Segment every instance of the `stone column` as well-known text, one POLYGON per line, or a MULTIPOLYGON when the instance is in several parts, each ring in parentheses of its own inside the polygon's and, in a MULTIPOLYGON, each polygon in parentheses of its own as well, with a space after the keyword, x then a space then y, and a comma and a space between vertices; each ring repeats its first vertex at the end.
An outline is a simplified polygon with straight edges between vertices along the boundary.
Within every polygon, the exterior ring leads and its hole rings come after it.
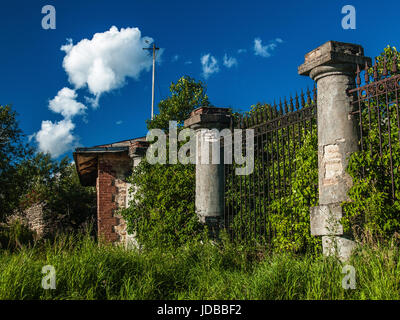
POLYGON ((311 235, 322 236, 324 255, 336 254, 342 260, 348 259, 355 244, 351 239, 343 235, 343 228, 340 222, 342 215, 342 208, 340 204, 348 199, 347 193, 352 184, 351 178, 346 172, 350 154, 358 150, 358 137, 357 122, 350 114, 352 97, 347 94, 348 90, 355 87, 355 74, 357 65, 364 66, 366 61, 371 63, 371 59, 364 56, 363 48, 359 45, 330 41, 305 55, 305 62, 298 69, 299 74, 309 76, 317 83, 318 147, 319 193, 319 206, 311 209, 311 235))
POLYGON ((190 118, 185 121, 185 127, 196 130, 196 187, 195 204, 196 212, 201 222, 207 225, 210 231, 211 237, 217 237, 221 225, 224 212, 224 176, 223 153, 223 148, 219 148, 219 164, 212 164, 212 146, 219 141, 218 135, 212 129, 222 130, 229 127, 230 121, 229 109, 210 107, 200 107, 192 112, 190 118), (210 152, 203 152, 208 149, 210 152))
MULTIPOLYGON (((141 160, 145 157, 146 153, 149 146, 149 142, 143 140, 139 140, 131 143, 129 147, 129 156, 132 160, 132 169, 140 164, 141 160)), ((125 248, 140 248, 140 246, 136 239, 136 234, 131 234, 126 231, 126 237, 125 248)), ((133 195, 136 191, 135 185, 134 187, 133 194, 129 192, 132 186, 130 183, 127 183, 127 190, 125 207, 127 208, 129 205, 129 203, 132 199, 133 195)))

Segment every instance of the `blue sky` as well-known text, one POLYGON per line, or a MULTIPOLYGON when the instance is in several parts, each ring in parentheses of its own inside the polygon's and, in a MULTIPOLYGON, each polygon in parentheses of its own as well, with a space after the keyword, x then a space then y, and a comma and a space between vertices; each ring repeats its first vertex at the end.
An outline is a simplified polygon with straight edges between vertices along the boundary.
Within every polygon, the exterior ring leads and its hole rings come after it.
MULTIPOLYGON (((271 102, 313 84, 311 80, 297 75, 297 67, 302 64, 306 53, 329 40, 334 40, 361 44, 368 56, 375 57, 388 44, 399 46, 400 25, 398 21, 399 1, 317 1, 313 0, 295 1, 170 1, 161 0, 121 1, 47 1, 19 0, 0 3, 0 105, 11 104, 18 113, 21 128, 28 135, 33 135, 32 143, 43 137, 40 147, 49 149, 55 157, 70 155, 74 146, 92 146, 142 136, 147 133, 145 123, 151 113, 151 70, 145 58, 131 55, 126 47, 103 52, 111 62, 110 51, 117 56, 110 66, 118 66, 120 80, 107 90, 107 77, 103 79, 101 70, 108 70, 106 65, 92 76, 92 84, 70 79, 92 68, 80 60, 80 54, 70 54, 70 70, 62 64, 68 52, 59 49, 71 39, 74 47, 83 39, 92 40, 94 34, 107 32, 113 26, 117 27, 115 35, 121 33, 121 28, 138 28, 140 32, 139 47, 144 37, 151 37, 163 50, 156 68, 155 98, 157 102, 168 96, 170 84, 185 74, 205 82, 210 100, 216 107, 231 107, 237 110, 248 110, 251 105, 260 102, 271 102), (42 130, 42 121, 55 125, 61 121, 69 121, 68 136, 55 138, 50 130, 47 137, 37 134, 42 130), (56 8, 56 30, 44 30, 41 26, 43 6, 50 4, 56 8), (343 5, 353 5, 356 10, 356 30, 344 30, 340 22, 344 16, 341 12, 343 5), (52 104, 54 112, 48 107, 62 88, 69 88, 62 92, 70 98, 52 104), (96 87, 100 93, 97 109, 84 97, 95 98, 96 87), (203 60, 214 73, 205 76, 201 58, 208 55, 203 60), (127 64, 133 68, 131 74, 122 67, 127 64), (124 62, 125 51, 132 60, 124 62), (75 112, 73 116, 66 115, 66 109, 75 112), (140 60, 145 66, 134 66, 140 60)), ((98 58, 102 41, 90 47, 93 56, 98 58)), ((94 60, 89 55, 86 62, 94 60)))

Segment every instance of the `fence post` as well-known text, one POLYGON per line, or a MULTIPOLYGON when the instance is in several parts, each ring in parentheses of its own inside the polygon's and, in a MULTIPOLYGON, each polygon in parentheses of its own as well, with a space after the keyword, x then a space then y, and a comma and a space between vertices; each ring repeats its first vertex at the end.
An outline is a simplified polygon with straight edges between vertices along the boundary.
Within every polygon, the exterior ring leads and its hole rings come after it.
POLYGON ((347 193, 352 184, 352 180, 346 171, 350 154, 358 150, 357 121, 350 115, 351 107, 351 98, 348 94, 348 90, 354 88, 357 65, 364 66, 366 61, 370 64, 371 59, 364 56, 363 48, 359 45, 330 41, 305 55, 305 62, 297 69, 300 75, 310 76, 317 84, 317 111, 318 133, 318 165, 319 187, 319 206, 310 209, 311 235, 322 236, 323 250, 324 255, 336 255, 342 260, 348 260, 355 245, 348 235, 343 235, 343 228, 340 222, 342 215, 341 202, 348 200, 347 193))
POLYGON ((196 174, 195 209, 200 221, 208 226, 211 236, 216 238, 221 225, 224 212, 224 175, 223 148, 218 148, 220 162, 217 164, 212 164, 212 145, 219 137, 209 129, 214 129, 221 130, 228 127, 230 123, 230 114, 229 109, 210 107, 206 107, 201 107, 193 111, 189 119, 185 120, 184 126, 195 130, 196 138, 196 174), (210 152, 203 152, 207 150, 210 152))

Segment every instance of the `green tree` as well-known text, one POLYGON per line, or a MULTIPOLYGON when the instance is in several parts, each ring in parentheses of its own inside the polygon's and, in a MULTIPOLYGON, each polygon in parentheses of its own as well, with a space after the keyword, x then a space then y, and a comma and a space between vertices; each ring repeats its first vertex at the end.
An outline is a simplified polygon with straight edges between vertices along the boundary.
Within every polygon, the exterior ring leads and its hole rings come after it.
MULTIPOLYGON (((194 206, 195 198, 195 167, 191 164, 186 165, 180 164, 151 165, 144 158, 134 170, 130 180, 135 187, 130 191, 133 198, 128 207, 121 212, 127 222, 128 231, 136 234, 138 241, 147 248, 157 246, 163 247, 178 246, 189 240, 201 235, 201 226, 196 215, 194 206)), ((168 131, 170 120, 178 121, 178 130, 183 125, 183 121, 189 117, 191 112, 197 107, 210 105, 206 92, 205 86, 201 81, 197 82, 192 78, 186 76, 179 79, 176 84, 172 83, 170 87, 171 96, 161 101, 158 105, 160 112, 153 120, 147 120, 148 129, 158 128, 168 131)))
POLYGON ((175 83, 171 83, 170 88, 171 95, 166 99, 159 102, 158 106, 159 114, 155 115, 153 120, 147 120, 147 128, 152 129, 159 128, 157 129, 168 130, 169 126, 169 121, 174 120, 178 122, 178 126, 182 126, 184 120, 188 118, 191 112, 195 109, 202 106, 209 106, 210 104, 208 97, 206 93, 206 85, 200 81, 196 82, 196 80, 188 76, 183 76, 175 83))
POLYGON ((75 167, 67 156, 59 161, 51 159, 50 154, 37 153, 33 157, 23 160, 18 167, 18 177, 25 180, 25 183, 19 192, 20 195, 25 195, 20 198, 19 205, 20 210, 25 209, 36 203, 44 202, 46 207, 45 213, 47 218, 55 222, 55 227, 57 231, 74 230, 84 223, 91 220, 95 217, 96 209, 96 193, 95 188, 84 187, 80 184, 78 175, 75 167))
MULTIPOLYGON (((380 54, 380 55, 376 57, 377 73, 378 77, 382 76, 385 62, 386 60, 386 66, 388 73, 390 73, 393 67, 395 62, 397 63, 397 70, 400 70, 400 57, 396 47, 388 45, 380 54)), ((372 76, 374 75, 374 68, 373 66, 368 69, 368 73, 372 76)))
POLYGON ((8 105, 5 106, 0 106, 0 221, 4 220, 6 216, 13 212, 18 203, 19 197, 17 190, 21 187, 19 178, 17 180, 18 163, 33 154, 33 150, 25 143, 24 138, 25 138, 18 124, 17 117, 17 113, 8 105))
POLYGON ((17 114, 9 105, 0 107, 0 222, 4 222, 7 216, 16 212, 21 211, 38 202, 45 202, 48 209, 46 212, 56 221, 60 222, 61 227, 68 229, 74 228, 94 216, 96 209, 96 200, 94 188, 85 188, 80 185, 76 170, 67 157, 59 161, 51 159, 50 154, 35 153, 35 149, 25 141, 25 136, 17 123, 17 114))

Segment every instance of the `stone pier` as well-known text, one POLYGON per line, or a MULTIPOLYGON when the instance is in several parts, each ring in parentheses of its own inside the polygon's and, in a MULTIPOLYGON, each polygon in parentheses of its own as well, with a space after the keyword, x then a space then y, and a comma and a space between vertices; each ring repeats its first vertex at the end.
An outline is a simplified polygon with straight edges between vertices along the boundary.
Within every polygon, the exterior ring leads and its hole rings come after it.
POLYGON ((212 160, 212 145, 218 137, 210 130, 214 129, 221 130, 228 127, 230 123, 229 109, 210 107, 200 107, 192 112, 190 118, 185 121, 185 127, 196 130, 196 189, 195 204, 196 212, 201 222, 207 225, 212 236, 216 237, 221 226, 224 209, 224 176, 223 153, 223 148, 218 149, 220 161, 219 164, 214 164, 212 160), (202 150, 209 150, 209 153, 202 152, 202 150))
POLYGON ((366 61, 371 65, 371 59, 364 56, 363 48, 359 45, 330 41, 306 54, 304 63, 297 69, 300 75, 310 76, 317 83, 318 143, 319 196, 319 206, 311 209, 311 235, 322 236, 324 255, 336 254, 342 261, 348 259, 355 245, 353 241, 343 234, 343 228, 340 222, 342 215, 341 202, 348 200, 347 193, 352 184, 352 179, 346 172, 350 155, 358 149, 357 122, 350 114, 352 97, 348 95, 348 90, 354 88, 357 65, 364 66, 366 61))

